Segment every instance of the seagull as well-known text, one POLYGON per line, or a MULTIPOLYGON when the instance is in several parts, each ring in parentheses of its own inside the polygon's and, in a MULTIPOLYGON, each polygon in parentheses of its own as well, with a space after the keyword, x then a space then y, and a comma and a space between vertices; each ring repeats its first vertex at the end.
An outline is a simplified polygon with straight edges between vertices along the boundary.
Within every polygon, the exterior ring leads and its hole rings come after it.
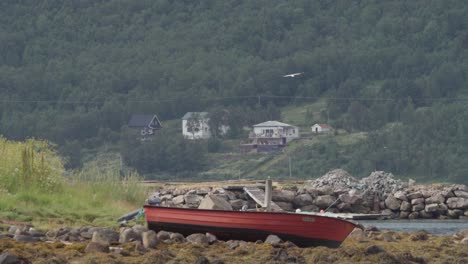
POLYGON ((282 76, 284 77, 290 77, 294 78, 295 77, 303 74, 305 72, 297 72, 299 73, 295 73, 284 75, 282 76))

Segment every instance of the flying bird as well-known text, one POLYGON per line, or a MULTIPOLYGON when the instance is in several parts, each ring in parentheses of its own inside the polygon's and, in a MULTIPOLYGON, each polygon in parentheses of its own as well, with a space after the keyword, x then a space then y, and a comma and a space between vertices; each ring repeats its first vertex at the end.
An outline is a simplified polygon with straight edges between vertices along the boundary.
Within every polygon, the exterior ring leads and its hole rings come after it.
POLYGON ((297 76, 301 75, 305 72, 297 72, 299 73, 295 73, 284 75, 282 76, 286 78, 288 77, 292 77, 293 78, 297 76))

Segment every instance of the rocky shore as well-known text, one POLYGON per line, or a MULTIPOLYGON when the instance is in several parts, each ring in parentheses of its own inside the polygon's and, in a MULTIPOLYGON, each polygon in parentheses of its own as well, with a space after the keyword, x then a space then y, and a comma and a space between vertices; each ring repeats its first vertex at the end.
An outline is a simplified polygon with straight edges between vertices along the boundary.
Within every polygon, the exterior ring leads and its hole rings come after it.
MULTIPOLYGON (((412 219, 468 219, 468 187, 464 185, 416 185, 413 181, 403 182, 395 178, 392 174, 381 171, 372 172, 368 177, 358 180, 342 169, 338 169, 329 172, 320 178, 306 182, 302 185, 281 186, 272 191, 272 200, 285 211, 297 211, 295 210, 318 212, 322 210, 338 213, 380 213, 391 218, 412 219)), ((152 194, 152 198, 159 198, 163 206, 176 207, 211 209, 216 205, 218 209, 229 210, 239 210, 245 205, 251 210, 256 210, 257 204, 241 190, 232 190, 220 188, 204 187, 195 189, 185 188, 164 189, 152 194), (220 198, 229 203, 215 203, 220 198)))
POLYGON ((287 241, 282 241, 278 236, 270 235, 265 241, 249 242, 232 240, 228 241, 220 241, 212 234, 195 234, 185 237, 180 234, 163 231, 155 232, 140 225, 129 227, 122 227, 118 230, 95 227, 62 227, 45 232, 26 225, 3 226, 4 230, 0 232, 0 264, 41 263, 161 263, 195 263, 199 264, 230 263, 468 263, 468 230, 463 230, 452 236, 434 236, 422 230, 414 233, 400 233, 379 230, 374 227, 356 228, 338 250, 323 247, 309 248, 300 248, 287 241))

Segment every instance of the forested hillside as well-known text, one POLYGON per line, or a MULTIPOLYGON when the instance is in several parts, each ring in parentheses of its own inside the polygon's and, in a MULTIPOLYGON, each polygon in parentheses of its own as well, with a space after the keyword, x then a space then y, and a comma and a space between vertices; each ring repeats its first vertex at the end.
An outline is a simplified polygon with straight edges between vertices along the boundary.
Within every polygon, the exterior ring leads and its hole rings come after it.
POLYGON ((316 119, 309 122, 330 122, 333 126, 351 132, 366 131, 369 137, 344 149, 331 142, 323 145, 320 152, 314 148, 303 150, 312 162, 324 161, 329 166, 344 167, 357 174, 376 169, 387 170, 399 175, 419 175, 429 180, 468 181, 468 83, 468 4, 463 1, 396 0, 388 1, 233 0, 176 1, 162 0, 73 0, 15 1, 0 1, 0 134, 10 139, 39 138, 51 140, 68 160, 68 167, 77 167, 100 152, 110 150, 123 153, 125 163, 146 173, 159 172, 190 175, 201 171, 206 164, 204 153, 222 151, 221 142, 190 143, 170 132, 161 132, 158 139, 150 143, 134 142, 124 127, 132 114, 158 114, 162 121, 180 118, 185 112, 227 110, 233 128, 228 138, 242 138, 242 126, 280 117, 280 108, 292 104, 308 104, 320 99, 327 101, 321 120, 316 119), (284 73, 305 72, 300 77, 283 79, 284 73))

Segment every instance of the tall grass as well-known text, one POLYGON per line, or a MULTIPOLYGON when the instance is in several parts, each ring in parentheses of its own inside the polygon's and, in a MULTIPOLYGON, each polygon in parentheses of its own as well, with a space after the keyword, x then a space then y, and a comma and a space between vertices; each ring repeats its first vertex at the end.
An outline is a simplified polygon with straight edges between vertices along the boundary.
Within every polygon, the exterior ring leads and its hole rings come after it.
POLYGON ((86 224, 111 226, 116 225, 115 220, 119 216, 142 205, 146 197, 148 191, 141 183, 139 175, 130 171, 122 172, 115 162, 103 162, 94 161, 87 164, 82 170, 74 172, 65 172, 62 160, 50 144, 44 141, 30 139, 24 142, 16 142, 0 137, 0 219, 5 219, 31 222, 38 226, 49 227, 57 225, 82 225, 86 224))

